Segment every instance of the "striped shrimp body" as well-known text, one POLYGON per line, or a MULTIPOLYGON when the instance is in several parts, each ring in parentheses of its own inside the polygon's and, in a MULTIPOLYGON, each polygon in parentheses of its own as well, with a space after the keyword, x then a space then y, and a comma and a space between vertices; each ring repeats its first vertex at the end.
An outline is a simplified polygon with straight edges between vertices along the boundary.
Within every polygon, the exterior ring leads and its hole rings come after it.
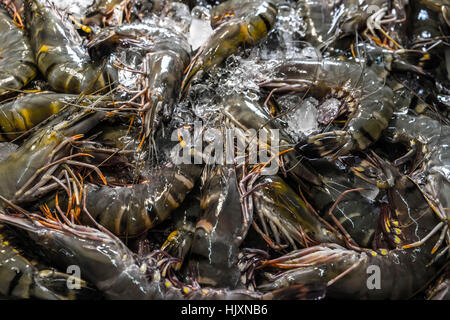
POLYGON ((255 300, 287 298, 320 298, 324 296, 324 289, 322 285, 307 286, 294 286, 287 289, 267 293, 253 292, 245 290, 232 290, 208 288, 201 288, 197 286, 185 285, 179 282, 173 282, 163 276, 159 269, 154 267, 155 263, 145 263, 150 259, 143 257, 139 259, 142 263, 136 261, 135 256, 119 239, 110 233, 87 227, 76 225, 65 225, 64 228, 50 220, 46 220, 45 224, 39 223, 39 216, 32 220, 15 216, 0 214, 0 221, 27 231, 31 239, 46 253, 50 260, 61 268, 66 268, 70 265, 79 265, 81 274, 109 299, 124 299, 143 300, 168 299, 185 300, 189 299, 198 300, 232 299, 247 300, 255 300))
POLYGON ((81 41, 73 28, 73 26, 63 22, 54 9, 45 5, 43 0, 26 0, 25 7, 26 27, 29 34, 30 41, 35 57, 38 68, 47 80, 50 86, 57 92, 74 93, 89 93, 106 89, 109 86, 117 79, 117 70, 110 65, 107 60, 99 61, 91 61, 87 51, 82 48, 81 41))
MULTIPOLYGON (((320 157, 331 155, 335 158, 348 153, 353 150, 363 150, 379 139, 384 129, 386 129, 394 111, 393 92, 385 83, 387 72, 385 68, 374 63, 369 68, 351 61, 346 62, 332 59, 314 60, 302 61, 280 66, 277 71, 280 79, 263 83, 261 86, 272 88, 278 91, 287 91, 291 90, 304 91, 310 87, 312 92, 324 93, 332 89, 345 90, 357 97, 358 104, 350 107, 350 119, 346 122, 344 130, 327 132, 309 137, 298 144, 297 149, 305 155, 322 156, 320 157)), ((386 61, 387 66, 390 67, 389 55, 386 61)))
POLYGON ((213 26, 219 25, 207 41, 199 50, 186 71, 184 79, 182 83, 182 91, 186 92, 193 80, 202 77, 204 73, 215 67, 220 65, 225 59, 237 52, 239 48, 248 45, 252 46, 257 44, 267 35, 275 23, 277 11, 274 1, 270 0, 247 0, 243 1, 235 0, 229 0, 217 6, 213 11, 211 22, 213 26))
POLYGON ((269 245, 274 242, 273 248, 280 248, 291 246, 298 249, 298 244, 303 247, 313 244, 324 242, 330 242, 343 244, 343 240, 339 234, 334 233, 313 213, 311 209, 299 195, 285 182, 279 176, 263 176, 257 180, 257 184, 255 190, 252 195, 255 209, 255 221, 258 217, 261 227, 258 227, 264 239, 270 239, 270 232, 275 241, 268 241, 269 245), (280 243, 283 239, 286 243, 280 243))
POLYGON ((427 39, 434 38, 440 36, 439 24, 439 20, 437 12, 431 7, 425 4, 428 1, 415 1, 411 3, 412 9, 412 17, 410 33, 410 36, 412 43, 427 39), (418 23, 419 20, 422 23, 418 23))
POLYGON ((72 95, 52 93, 40 93, 38 94, 32 94, 22 97, 10 102, 0 105, 0 141, 10 141, 22 136, 30 130, 45 120, 61 111, 66 106, 77 103, 83 105, 89 103, 89 97, 80 101, 78 95, 72 95))
POLYGON ((410 42, 408 49, 411 49, 411 53, 420 52, 424 54, 412 54, 415 58, 417 64, 427 69, 436 69, 445 56, 445 45, 443 41, 448 34, 448 29, 450 26, 450 1, 420 1, 411 1, 411 17, 409 23, 408 34, 410 42))
POLYGON ((422 170, 416 175, 419 185, 423 186, 423 189, 428 199, 440 214, 443 221, 447 220, 444 224, 448 225, 448 209, 450 205, 450 128, 436 120, 424 116, 396 115, 389 126, 385 135, 395 141, 400 141, 412 147, 410 152, 396 161, 397 165, 407 160, 413 160, 413 155, 417 153, 424 153, 425 159, 422 170), (422 150, 418 150, 420 145, 423 145, 422 150))
POLYGON ((235 170, 234 166, 223 166, 217 165, 212 168, 206 167, 204 171, 204 179, 202 188, 201 207, 203 211, 196 225, 190 256, 189 265, 194 268, 198 269, 198 280, 200 284, 216 287, 225 287, 233 289, 238 287, 241 273, 237 266, 238 254, 239 247, 244 239, 250 225, 249 219, 245 219, 244 214, 241 209, 240 198, 235 170))
POLYGON ((0 6, 0 96, 10 93, 23 87, 37 75, 37 69, 34 62, 34 55, 27 38, 22 30, 14 24, 7 12, 0 6))
POLYGON ((4 298, 27 299, 33 298, 35 299, 58 300, 75 299, 79 293, 81 297, 88 292, 82 289, 86 288, 85 282, 80 279, 79 283, 81 291, 70 289, 67 286, 70 275, 61 273, 50 269, 40 269, 33 263, 21 254, 14 243, 16 239, 12 233, 12 231, 7 229, 4 225, 0 225, 0 296, 4 298))
POLYGON ((264 266, 281 267, 288 270, 271 277, 267 283, 260 286, 259 290, 271 290, 298 283, 307 283, 321 280, 327 284, 327 296, 341 298, 350 297, 358 297, 362 299, 404 299, 412 297, 426 285, 435 275, 445 261, 443 255, 436 254, 432 249, 439 237, 438 233, 428 237, 439 221, 416 185, 406 176, 401 177, 397 176, 395 186, 389 190, 390 206, 394 209, 390 214, 387 227, 400 229, 401 236, 395 238, 396 249, 379 248, 375 251, 369 250, 357 251, 346 249, 335 244, 323 244, 292 252, 282 257, 266 262, 264 266), (421 246, 414 248, 407 248, 407 242, 428 238, 421 246), (369 278, 376 271, 377 282, 371 282, 369 278), (380 289, 374 291, 374 286, 380 289))
MULTIPOLYGON (((185 164, 176 165, 170 162, 153 175, 149 177, 147 181, 129 186, 112 187, 108 186, 99 186, 91 184, 86 185, 86 209, 96 221, 118 236, 127 237, 136 237, 147 231, 158 223, 168 218, 171 212, 179 206, 194 186, 201 173, 201 166, 185 164)), ((86 223, 92 223, 88 216, 83 215, 81 220, 86 223)))
MULTIPOLYGON (((350 172, 353 169, 341 163, 336 163, 330 162, 325 159, 313 162, 314 167, 323 177, 323 186, 313 186, 308 192, 312 205, 328 223, 335 224, 334 218, 343 227, 351 238, 359 247, 370 248, 377 235, 377 228, 380 217, 383 218, 380 206, 377 204, 376 199, 382 193, 377 186, 370 183, 359 178, 350 172), (339 201, 331 213, 333 217, 328 212, 339 199, 339 201), (349 190, 354 190, 351 192, 345 193, 349 190), (357 190, 362 188, 366 190, 357 190)), ((353 165, 359 170, 368 170, 360 165, 359 166, 353 165)))
MULTIPOLYGON (((97 51, 102 51, 106 48, 115 50, 119 47, 136 47, 143 57, 143 69, 145 74, 141 88, 145 96, 144 108, 150 110, 151 115, 145 117, 145 122, 146 134, 148 137, 150 130, 161 120, 155 116, 162 116, 164 121, 170 120, 174 106, 178 99, 184 71, 189 64, 191 51, 190 46, 185 36, 169 28, 160 25, 159 19, 148 20, 144 23, 135 23, 123 25, 113 28, 105 28, 88 44, 91 55, 97 51)), ((135 95, 134 99, 139 98, 135 95)))
POLYGON ((180 269, 189 256, 189 252, 191 248, 196 228, 197 222, 202 212, 202 209, 200 205, 200 188, 197 184, 179 208, 175 210, 171 216, 171 221, 173 221, 174 229, 169 235, 161 247, 161 250, 166 252, 175 258, 181 262, 175 266, 176 271, 180 269))
POLYGON ((332 5, 328 1, 316 0, 301 0, 297 2, 297 9, 299 13, 305 21, 307 26, 306 35, 306 41, 310 42, 314 47, 318 47, 327 41, 332 35, 328 32, 332 25, 332 5))
MULTIPOLYGON (((242 94, 229 96, 224 97, 222 104, 222 111, 228 119, 231 127, 246 131, 250 134, 245 136, 245 143, 249 145, 253 144, 258 141, 257 133, 261 137, 266 137, 268 144, 275 146, 279 152, 287 151, 294 144, 284 131, 278 119, 271 118, 258 102, 249 98, 242 94), (279 136, 275 136, 275 132, 279 132, 279 136)), ((286 168, 292 173, 310 183, 317 184, 321 183, 320 178, 304 160, 300 163, 295 152, 288 152, 282 156, 286 168)), ((272 154, 269 156, 278 156, 272 154)))
POLYGON ((63 157, 68 155, 67 144, 72 141, 74 136, 85 133, 91 129, 101 121, 105 116, 105 112, 93 112, 89 110, 74 111, 74 108, 69 108, 53 119, 27 139, 25 143, 7 158, 0 162, 0 174, 2 178, 0 185, 0 195, 9 200, 14 202, 33 201, 37 195, 29 194, 26 192, 38 178, 42 182, 48 178, 43 178, 46 172, 41 172, 42 168, 63 157))

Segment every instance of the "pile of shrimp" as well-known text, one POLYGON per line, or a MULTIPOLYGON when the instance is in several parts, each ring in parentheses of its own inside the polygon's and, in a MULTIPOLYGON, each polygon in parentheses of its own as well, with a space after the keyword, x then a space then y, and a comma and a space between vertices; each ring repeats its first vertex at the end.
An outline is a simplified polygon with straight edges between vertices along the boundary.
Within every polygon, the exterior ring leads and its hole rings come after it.
POLYGON ((102 0, 73 2, 44 0, 0 0, 0 298, 69 300, 76 299, 243 299, 247 300, 290 299, 449 299, 450 127, 450 2, 433 0, 232 0, 220 1, 198 0, 102 0))

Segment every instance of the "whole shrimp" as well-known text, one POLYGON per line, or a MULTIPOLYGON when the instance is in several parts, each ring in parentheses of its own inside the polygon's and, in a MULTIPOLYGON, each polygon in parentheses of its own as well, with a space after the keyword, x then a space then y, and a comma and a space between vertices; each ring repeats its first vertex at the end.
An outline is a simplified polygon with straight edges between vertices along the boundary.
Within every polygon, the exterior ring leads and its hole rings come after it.
MULTIPOLYGON (((69 153, 67 146, 96 125, 105 117, 105 112, 96 112, 89 109, 77 110, 69 108, 50 121, 28 138, 24 144, 8 157, 0 162, 0 172, 2 179, 0 186, 0 194, 3 198, 13 202, 33 201, 44 193, 50 191, 45 188, 46 182, 53 181, 55 177, 51 174, 64 163, 64 157, 69 156, 69 160, 74 158, 69 153)), ((60 186, 56 181, 55 186, 60 186)))
POLYGON ((247 0, 243 1, 235 0, 229 0, 213 8, 211 23, 213 27, 217 26, 210 37, 200 49, 191 62, 185 73, 184 79, 182 83, 182 92, 185 93, 194 79, 199 78, 210 69, 219 65, 229 56, 237 52, 239 48, 247 45, 254 46, 267 35, 275 23, 277 12, 276 4, 271 0, 247 0))
POLYGON ((145 135, 149 137, 151 129, 154 133, 161 119, 168 122, 173 112, 174 105, 178 101, 179 93, 184 71, 190 60, 191 49, 185 36, 168 27, 162 26, 160 21, 156 18, 142 23, 134 23, 123 25, 113 28, 104 28, 88 45, 90 52, 96 55, 104 54, 105 48, 115 51, 122 47, 131 47, 137 50, 143 57, 143 80, 137 94, 131 100, 140 102, 139 107, 143 112, 145 135))
POLYGON ((117 80, 117 71, 107 60, 99 61, 92 61, 87 52, 81 45, 81 40, 74 29, 72 25, 65 23, 53 8, 46 5, 43 0, 27 0, 25 3, 26 28, 28 32, 32 49, 33 49, 37 65, 39 69, 53 89, 58 92, 73 93, 90 93, 106 89, 117 80))
POLYGON ((7 11, 0 6, 0 97, 9 93, 20 89, 29 83, 37 74, 37 69, 34 62, 34 56, 29 42, 24 33, 13 21, 10 17, 7 11))
MULTIPOLYGON (((86 198, 85 207, 89 214, 102 225, 115 234, 124 237, 137 237, 168 217, 170 213, 180 205, 194 186, 201 173, 202 166, 186 164, 176 165, 170 162, 141 183, 127 186, 99 186, 88 183, 85 187, 85 194, 86 198)), ((82 215, 82 223, 93 223, 87 215, 82 215)))
POLYGON ((387 162, 383 170, 389 170, 395 178, 395 185, 388 189, 389 206, 393 209, 389 214, 387 228, 400 228, 403 240, 398 237, 394 243, 395 247, 391 250, 382 248, 376 251, 365 250, 359 251, 346 249, 336 244, 323 244, 292 252, 284 256, 262 263, 266 267, 279 267, 288 270, 271 277, 269 282, 260 286, 261 290, 266 289, 271 290, 296 283, 306 283, 323 280, 327 285, 327 296, 332 297, 358 297, 362 299, 403 299, 411 297, 421 290, 434 276, 445 261, 443 254, 435 255, 432 249, 439 237, 433 231, 439 220, 424 197, 421 191, 410 178, 401 175, 392 167, 387 167, 387 162), (418 238, 427 240, 420 246, 412 249, 406 244, 418 238), (375 271, 380 282, 373 283, 369 277, 375 271))
POLYGON ((321 299, 324 295, 324 285, 317 284, 310 286, 296 286, 263 294, 245 290, 233 290, 206 288, 181 283, 163 277, 161 271, 154 266, 159 263, 145 263, 152 259, 152 255, 136 259, 134 254, 117 238, 109 232, 72 224, 68 219, 65 225, 22 211, 31 218, 25 218, 18 216, 0 214, 0 222, 25 230, 37 245, 47 254, 49 259, 61 268, 66 268, 70 265, 79 265, 81 276, 92 283, 109 299, 175 299, 180 300, 189 299, 202 300, 225 299, 239 299, 252 300, 290 298, 300 298, 321 299))

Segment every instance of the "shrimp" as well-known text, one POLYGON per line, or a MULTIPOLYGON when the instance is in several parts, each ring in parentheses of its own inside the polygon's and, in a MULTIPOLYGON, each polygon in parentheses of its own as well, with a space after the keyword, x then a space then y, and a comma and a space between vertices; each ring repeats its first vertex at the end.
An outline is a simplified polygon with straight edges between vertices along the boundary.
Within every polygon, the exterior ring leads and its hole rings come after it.
MULTIPOLYGON (((201 166, 185 164, 176 165, 170 161, 146 181, 128 186, 99 186, 88 183, 85 187, 86 200, 85 208, 95 220, 115 234, 124 237, 135 237, 140 235, 152 228, 158 223, 167 219, 171 212, 179 206, 194 186, 201 173, 201 166)), ((82 215, 81 221, 85 223, 92 223, 88 215, 82 215)))
POLYGON ((13 202, 17 202, 32 201, 39 197, 41 191, 48 191, 44 186, 46 182, 52 180, 52 174, 64 161, 64 157, 69 155, 67 146, 80 137, 79 134, 85 133, 99 123, 105 116, 106 112, 95 112, 89 109, 74 112, 73 107, 66 110, 37 131, 18 149, 7 158, 0 162, 0 173, 3 177, 0 186, 0 195, 4 198, 13 202))
POLYGON ((36 262, 28 260, 16 247, 17 237, 13 234, 12 230, 8 230, 4 225, 0 225, 0 296, 9 298, 26 299, 66 300, 84 296, 90 293, 88 288, 86 282, 73 276, 50 269, 45 269, 40 266, 36 266, 36 262), (69 289, 67 285, 69 280, 77 281, 80 285, 81 290, 69 289))
POLYGON ((345 62, 329 58, 321 60, 315 59, 293 62, 279 66, 276 71, 281 80, 275 80, 262 83, 260 86, 274 88, 274 91, 304 91, 310 89, 321 94, 332 89, 341 91, 341 87, 359 97, 357 106, 354 102, 350 103, 350 117, 345 126, 345 130, 331 131, 309 137, 305 141, 301 141, 296 147, 298 151, 306 155, 329 156, 333 158, 344 155, 354 150, 364 150, 379 139, 384 129, 386 129, 394 111, 393 92, 385 83, 387 72, 386 68, 390 68, 391 57, 387 56, 386 66, 379 66, 374 63, 367 68, 357 63, 349 61, 345 62))
POLYGON ((239 286, 241 273, 237 265, 239 247, 244 239, 250 225, 250 217, 245 218, 241 208, 240 197, 235 169, 233 165, 225 166, 217 165, 211 168, 207 167, 204 171, 204 180, 202 188, 201 206, 203 211, 197 223, 190 254, 189 266, 198 270, 198 283, 215 287, 225 287, 233 289, 239 286))
POLYGON ((216 7, 213 11, 213 17, 211 21, 213 26, 224 20, 221 16, 232 17, 219 25, 203 46, 199 50, 191 62, 185 73, 184 79, 182 83, 182 93, 186 93, 190 85, 196 78, 201 78, 203 74, 222 63, 229 56, 236 53, 240 47, 247 45, 253 46, 263 39, 271 29, 275 23, 277 12, 276 4, 271 0, 247 0, 243 1, 235 0, 229 0, 216 7))
POLYGON ((169 235, 161 247, 161 250, 168 253, 181 262, 174 268, 179 271, 182 267, 185 261, 187 261, 194 237, 197 222, 201 214, 200 199, 200 189, 197 184, 180 207, 173 212, 171 219, 175 228, 169 235))
MULTIPOLYGON (((428 19, 432 19, 433 15, 432 12, 439 14, 439 17, 437 17, 436 22, 444 20, 447 26, 450 26, 450 18, 449 14, 450 6, 450 1, 446 0, 423 0, 412 3, 414 15, 416 17, 421 19, 419 20, 426 20, 425 25, 430 24, 428 23, 434 24, 428 19), (418 10, 422 10, 422 16, 417 16, 418 10)), ((434 29, 438 28, 430 27, 434 29)), ((433 29, 429 29, 430 31, 433 29)), ((425 35, 425 33, 422 34, 425 35)))
POLYGON ((426 299, 429 300, 449 300, 450 298, 450 292, 449 288, 450 286, 449 271, 448 266, 444 271, 443 273, 433 285, 427 290, 426 295, 426 299))
MULTIPOLYGON (((83 183, 82 179, 78 179, 74 190, 72 193, 71 182, 67 177, 64 181, 59 181, 62 188, 62 195, 56 194, 54 205, 50 202, 45 211, 48 213, 50 208, 61 210, 56 199, 61 199, 61 203, 75 211, 74 217, 79 222, 91 225, 95 221, 111 232, 121 237, 136 237, 146 232, 162 221, 168 218, 172 211, 178 208, 188 194, 193 188, 202 171, 202 165, 193 164, 189 159, 181 159, 181 154, 189 156, 191 151, 195 154, 196 150, 190 147, 184 148, 178 143, 169 142, 165 140, 168 150, 171 154, 163 165, 153 168, 142 177, 134 177, 132 182, 126 181, 115 186, 109 185, 104 177, 95 164, 89 164, 85 162, 76 161, 75 166, 80 166, 95 170, 102 180, 104 186, 92 183, 83 183)), ((97 154, 94 145, 93 154, 97 154)), ((86 153, 78 153, 78 155, 86 155, 86 153)), ((84 145, 81 141, 77 145, 84 145)), ((70 175, 75 180, 74 174, 70 175)), ((109 159, 104 164, 108 164, 109 159)))
POLYGON ((0 97, 4 95, 20 89, 29 83, 37 74, 37 69, 34 60, 34 56, 29 42, 24 33, 13 21, 2 7, 0 7, 0 97))
POLYGON ((411 4, 411 15, 408 33, 410 44, 408 48, 415 59, 417 64, 422 66, 427 69, 435 69, 445 56, 445 43, 447 34, 445 29, 449 27, 449 13, 450 3, 447 1, 413 1, 411 4), (441 16, 447 22, 441 23, 441 16))
POLYGON ((103 51, 107 48, 114 51, 119 47, 129 46, 136 47, 143 57, 143 74, 138 94, 131 98, 132 101, 141 101, 138 105, 143 112, 145 134, 147 138, 150 134, 150 130, 154 132, 161 120, 168 122, 172 115, 174 106, 177 101, 183 76, 183 72, 189 63, 191 51, 190 47, 185 36, 169 28, 160 25, 159 20, 155 19, 144 23, 134 23, 120 26, 110 29, 105 28, 88 45, 90 52, 96 55, 103 54, 95 51, 103 51))
POLYGON ((424 116, 396 115, 389 127, 385 135, 393 141, 406 143, 412 148, 409 152, 395 161, 394 164, 399 165, 413 159, 413 156, 419 153, 424 153, 424 157, 422 165, 411 175, 421 188, 427 200, 443 222, 441 228, 441 241, 444 236, 449 242, 448 217, 448 209, 450 206, 450 178, 449 174, 450 158, 450 128, 442 124, 438 121, 424 116), (422 150, 418 147, 422 145, 422 150))
POLYGON ((25 230, 29 236, 48 256, 53 262, 62 268, 66 268, 70 265, 79 265, 81 274, 109 299, 153 299, 175 299, 179 300, 192 299, 198 300, 231 299, 260 300, 291 298, 306 299, 318 299, 323 298, 325 293, 323 285, 319 284, 308 286, 301 285, 262 294, 262 293, 245 290, 234 290, 207 288, 180 283, 163 277, 158 267, 158 252, 136 259, 134 254, 116 237, 109 232, 73 224, 68 221, 65 225, 20 210, 31 218, 26 218, 0 213, 0 222, 25 230), (69 252, 73 254, 62 254, 69 252))
POLYGON ((83 23, 86 25, 97 25, 101 26, 112 25, 117 25, 122 23, 123 17, 123 12, 127 17, 128 11, 127 1, 121 0, 101 0, 99 1, 94 1, 88 9, 85 17, 83 23))
MULTIPOLYGON (((228 120, 230 127, 246 131, 245 143, 250 144, 258 143, 258 139, 254 130, 258 130, 258 134, 267 138, 268 143, 275 146, 280 149, 280 153, 284 152, 295 145, 284 131, 278 119, 272 119, 259 103, 242 94, 229 96, 224 97, 222 104, 222 111, 228 120), (275 132, 279 133, 278 137, 275 132)), ((321 184, 320 177, 314 171, 306 161, 298 161, 296 152, 286 152, 282 157, 285 167, 296 176, 314 184, 321 184)), ((279 156, 273 154, 270 156, 279 156)))
POLYGON ((399 48, 403 47, 385 31, 382 26, 388 24, 394 25, 405 21, 406 16, 398 17, 401 12, 404 16, 406 2, 400 1, 394 4, 389 4, 383 0, 352 0, 343 2, 339 8, 333 14, 333 21, 331 27, 328 32, 330 34, 334 29, 334 34, 323 43, 320 47, 326 47, 335 41, 340 39, 346 36, 356 34, 360 29, 365 29, 364 35, 379 44, 382 44, 375 31, 379 31, 386 39, 390 40, 392 44, 399 48))
POLYGON ((71 93, 90 93, 106 89, 114 83, 117 79, 117 71, 107 60, 99 61, 91 61, 87 52, 81 46, 81 41, 72 26, 63 22, 54 9, 45 5, 42 0, 27 0, 25 3, 26 28, 29 34, 30 41, 35 57, 38 68, 53 89, 58 92, 71 93))
MULTIPOLYGON (((252 194, 256 214, 262 226, 262 231, 259 232, 272 248, 279 249, 291 246, 296 249, 298 243, 303 247, 323 242, 331 242, 343 244, 343 240, 340 234, 335 233, 325 225, 319 217, 315 215, 311 208, 293 189, 278 176, 264 176, 259 178, 252 194), (275 241, 270 240, 269 230, 272 231, 275 241), (288 244, 282 244, 280 240, 285 240, 288 244)), ((257 226, 257 231, 261 228, 257 226)))
POLYGON ((332 26, 333 18, 331 13, 333 5, 327 1, 319 0, 302 0, 297 2, 297 9, 299 13, 305 21, 307 26, 306 35, 306 41, 310 42, 314 47, 318 47, 327 41, 332 35, 328 32, 332 26))
POLYGON ((405 176, 401 176, 394 168, 389 167, 395 177, 395 183, 393 187, 388 189, 390 207, 396 212, 388 214, 397 218, 389 220, 388 228, 400 228, 403 239, 395 238, 395 248, 391 250, 382 248, 376 251, 366 250, 358 251, 346 249, 336 244, 322 244, 292 252, 284 256, 262 263, 266 267, 279 267, 288 270, 270 278, 269 282, 259 286, 259 290, 270 290, 297 283, 307 283, 323 280, 327 285, 327 296, 332 297, 358 297, 362 299, 405 299, 413 296, 425 286, 434 276, 445 261, 443 254, 434 255, 433 246, 439 235, 430 233, 439 222, 435 214, 414 182, 405 176), (418 238, 428 239, 421 247, 410 248, 405 244, 418 238), (374 283, 369 277, 376 270, 379 282, 374 283), (373 290, 373 285, 380 290, 373 290))
POLYGON ((73 104, 87 105, 92 103, 92 97, 87 97, 81 100, 78 95, 72 95, 52 93, 39 93, 27 95, 10 102, 0 105, 0 141, 10 141, 22 136, 39 124, 59 112, 64 108, 73 104))
MULTIPOLYGON (((311 204, 317 211, 328 223, 337 225, 335 226, 344 231, 349 237, 348 241, 355 246, 370 248, 377 238, 378 224, 379 220, 384 219, 383 208, 376 200, 384 194, 383 190, 376 185, 376 181, 366 181, 357 175, 362 171, 366 172, 369 170, 364 161, 356 157, 347 157, 344 162, 352 162, 351 166, 347 165, 342 161, 330 162, 325 159, 318 160, 313 163, 314 168, 320 173, 323 178, 323 184, 320 186, 313 186, 305 192, 311 200, 311 204), (331 208, 335 208, 330 214, 329 212, 331 208)), ((381 177, 383 173, 376 169, 371 176, 381 177)), ((375 170, 371 166, 370 169, 375 170)))

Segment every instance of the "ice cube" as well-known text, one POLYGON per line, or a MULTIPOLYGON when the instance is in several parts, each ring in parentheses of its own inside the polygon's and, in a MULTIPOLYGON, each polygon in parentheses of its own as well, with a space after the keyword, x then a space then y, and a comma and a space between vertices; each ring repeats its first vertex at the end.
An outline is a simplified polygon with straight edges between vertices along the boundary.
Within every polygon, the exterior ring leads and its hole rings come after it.
POLYGON ((326 100, 319 106, 318 107, 318 119, 317 119, 319 123, 326 125, 328 124, 335 119, 339 111, 339 110, 341 103, 338 99, 334 98, 331 98, 326 100))
POLYGON ((308 98, 303 101, 301 97, 297 96, 286 96, 279 100, 280 105, 282 105, 284 110, 293 110, 283 117, 283 119, 287 125, 286 131, 295 139, 310 135, 318 130, 318 124, 317 119, 318 113, 317 109, 318 101, 312 97, 308 98))
POLYGON ((60 0, 58 1, 53 1, 53 2, 58 9, 66 11, 71 14, 72 14, 76 17, 82 17, 86 11, 88 7, 92 5, 92 0, 60 0))
POLYGON ((195 18, 193 18, 191 22, 188 41, 190 44, 193 50, 195 50, 202 46, 203 44, 209 37, 212 33, 212 29, 209 21, 195 18))

